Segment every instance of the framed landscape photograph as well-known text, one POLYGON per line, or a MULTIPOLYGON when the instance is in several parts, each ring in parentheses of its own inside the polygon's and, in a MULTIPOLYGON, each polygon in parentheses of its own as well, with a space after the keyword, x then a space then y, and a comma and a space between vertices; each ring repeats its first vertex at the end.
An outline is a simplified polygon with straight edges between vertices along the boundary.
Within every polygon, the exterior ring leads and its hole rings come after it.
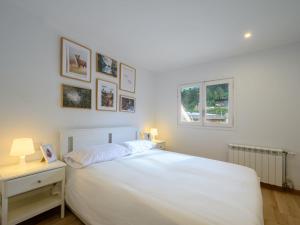
POLYGON ((72 108, 91 109, 91 103, 92 91, 93 90, 84 88, 65 85, 63 83, 62 88, 62 105, 63 107, 72 108))
POLYGON ((135 98, 127 96, 120 95, 120 111, 123 112, 127 112, 134 113, 135 111, 135 98))
POLYGON ((87 82, 91 82, 91 50, 88 48, 82 45, 62 37, 61 40, 61 75, 68 78, 75 79, 87 82))
POLYGON ((136 77, 136 70, 132 67, 129 66, 122 63, 120 65, 120 88, 121 90, 133 93, 135 93, 136 77))
POLYGON ((99 79, 97 79, 96 84, 96 106, 97 110, 108 111, 117 111, 117 84, 115 83, 99 79))
POLYGON ((96 53, 96 71, 99 72, 115 77, 117 77, 118 63, 117 61, 107 56, 103 55, 99 53, 96 53))

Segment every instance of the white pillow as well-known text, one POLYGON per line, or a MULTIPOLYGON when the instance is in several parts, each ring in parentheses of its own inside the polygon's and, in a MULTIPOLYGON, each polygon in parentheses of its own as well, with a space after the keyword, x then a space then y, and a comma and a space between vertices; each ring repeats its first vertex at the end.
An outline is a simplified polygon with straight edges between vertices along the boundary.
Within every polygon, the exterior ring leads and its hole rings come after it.
POLYGON ((123 145, 132 151, 132 153, 136 153, 149 150, 155 147, 155 143, 152 142, 147 140, 137 140, 133 141, 129 141, 122 143, 123 145))
POLYGON ((74 168, 82 168, 95 163, 103 162, 108 161, 122 157, 130 154, 131 152, 130 150, 121 145, 115 144, 104 144, 102 145, 98 145, 88 146, 83 148, 78 151, 74 151, 66 154, 64 157, 65 162, 69 165, 74 168))

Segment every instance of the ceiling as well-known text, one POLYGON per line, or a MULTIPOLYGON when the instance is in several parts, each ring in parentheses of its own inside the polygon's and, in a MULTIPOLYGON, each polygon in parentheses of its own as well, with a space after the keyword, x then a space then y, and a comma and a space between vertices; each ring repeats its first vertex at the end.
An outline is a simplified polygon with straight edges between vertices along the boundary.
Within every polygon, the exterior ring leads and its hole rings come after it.
POLYGON ((131 64, 136 65, 155 72, 162 72, 195 64, 205 62, 287 44, 300 41, 300 0, 146 0, 25 0, 10 0, 16 5, 39 17, 61 32, 70 29, 75 30, 92 38, 94 42, 99 42, 100 51, 113 56, 128 60, 131 64), (244 40, 243 33, 247 31, 251 31, 254 35, 250 40, 244 40))

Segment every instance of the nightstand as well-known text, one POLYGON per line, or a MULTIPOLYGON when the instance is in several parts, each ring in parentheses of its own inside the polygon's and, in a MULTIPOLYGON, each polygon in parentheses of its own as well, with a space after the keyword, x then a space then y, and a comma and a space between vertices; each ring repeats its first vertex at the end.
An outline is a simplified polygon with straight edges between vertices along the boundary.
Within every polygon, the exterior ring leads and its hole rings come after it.
POLYGON ((1 217, 2 225, 10 225, 19 223, 55 207, 61 206, 61 218, 64 218, 64 196, 65 174, 65 168, 66 164, 60 161, 56 161, 48 164, 44 162, 31 162, 24 165, 16 165, 4 167, 0 167, 0 193, 2 198, 1 205, 1 217))
POLYGON ((151 140, 157 145, 154 147, 162 150, 165 150, 166 148, 166 141, 162 140, 151 140))

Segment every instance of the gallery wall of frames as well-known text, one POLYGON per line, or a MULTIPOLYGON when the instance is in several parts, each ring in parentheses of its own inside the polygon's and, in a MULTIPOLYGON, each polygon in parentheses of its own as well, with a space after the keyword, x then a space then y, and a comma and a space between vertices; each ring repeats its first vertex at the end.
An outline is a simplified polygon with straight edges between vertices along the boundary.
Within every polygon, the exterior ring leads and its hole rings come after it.
POLYGON ((61 66, 60 71, 62 77, 79 81, 77 86, 62 84, 61 87, 61 103, 62 107, 84 109, 92 109, 92 89, 82 87, 79 83, 84 82, 92 83, 92 70, 96 70, 96 78, 95 82, 96 98, 96 110, 102 111, 125 112, 134 113, 136 106, 136 100, 134 96, 136 89, 136 69, 124 63, 119 62, 116 60, 99 52, 95 52, 93 53, 91 49, 85 46, 64 37, 61 37, 61 66), (92 57, 95 57, 96 61, 96 67, 92 69, 92 57), (118 95, 118 89, 123 93, 118 95))

